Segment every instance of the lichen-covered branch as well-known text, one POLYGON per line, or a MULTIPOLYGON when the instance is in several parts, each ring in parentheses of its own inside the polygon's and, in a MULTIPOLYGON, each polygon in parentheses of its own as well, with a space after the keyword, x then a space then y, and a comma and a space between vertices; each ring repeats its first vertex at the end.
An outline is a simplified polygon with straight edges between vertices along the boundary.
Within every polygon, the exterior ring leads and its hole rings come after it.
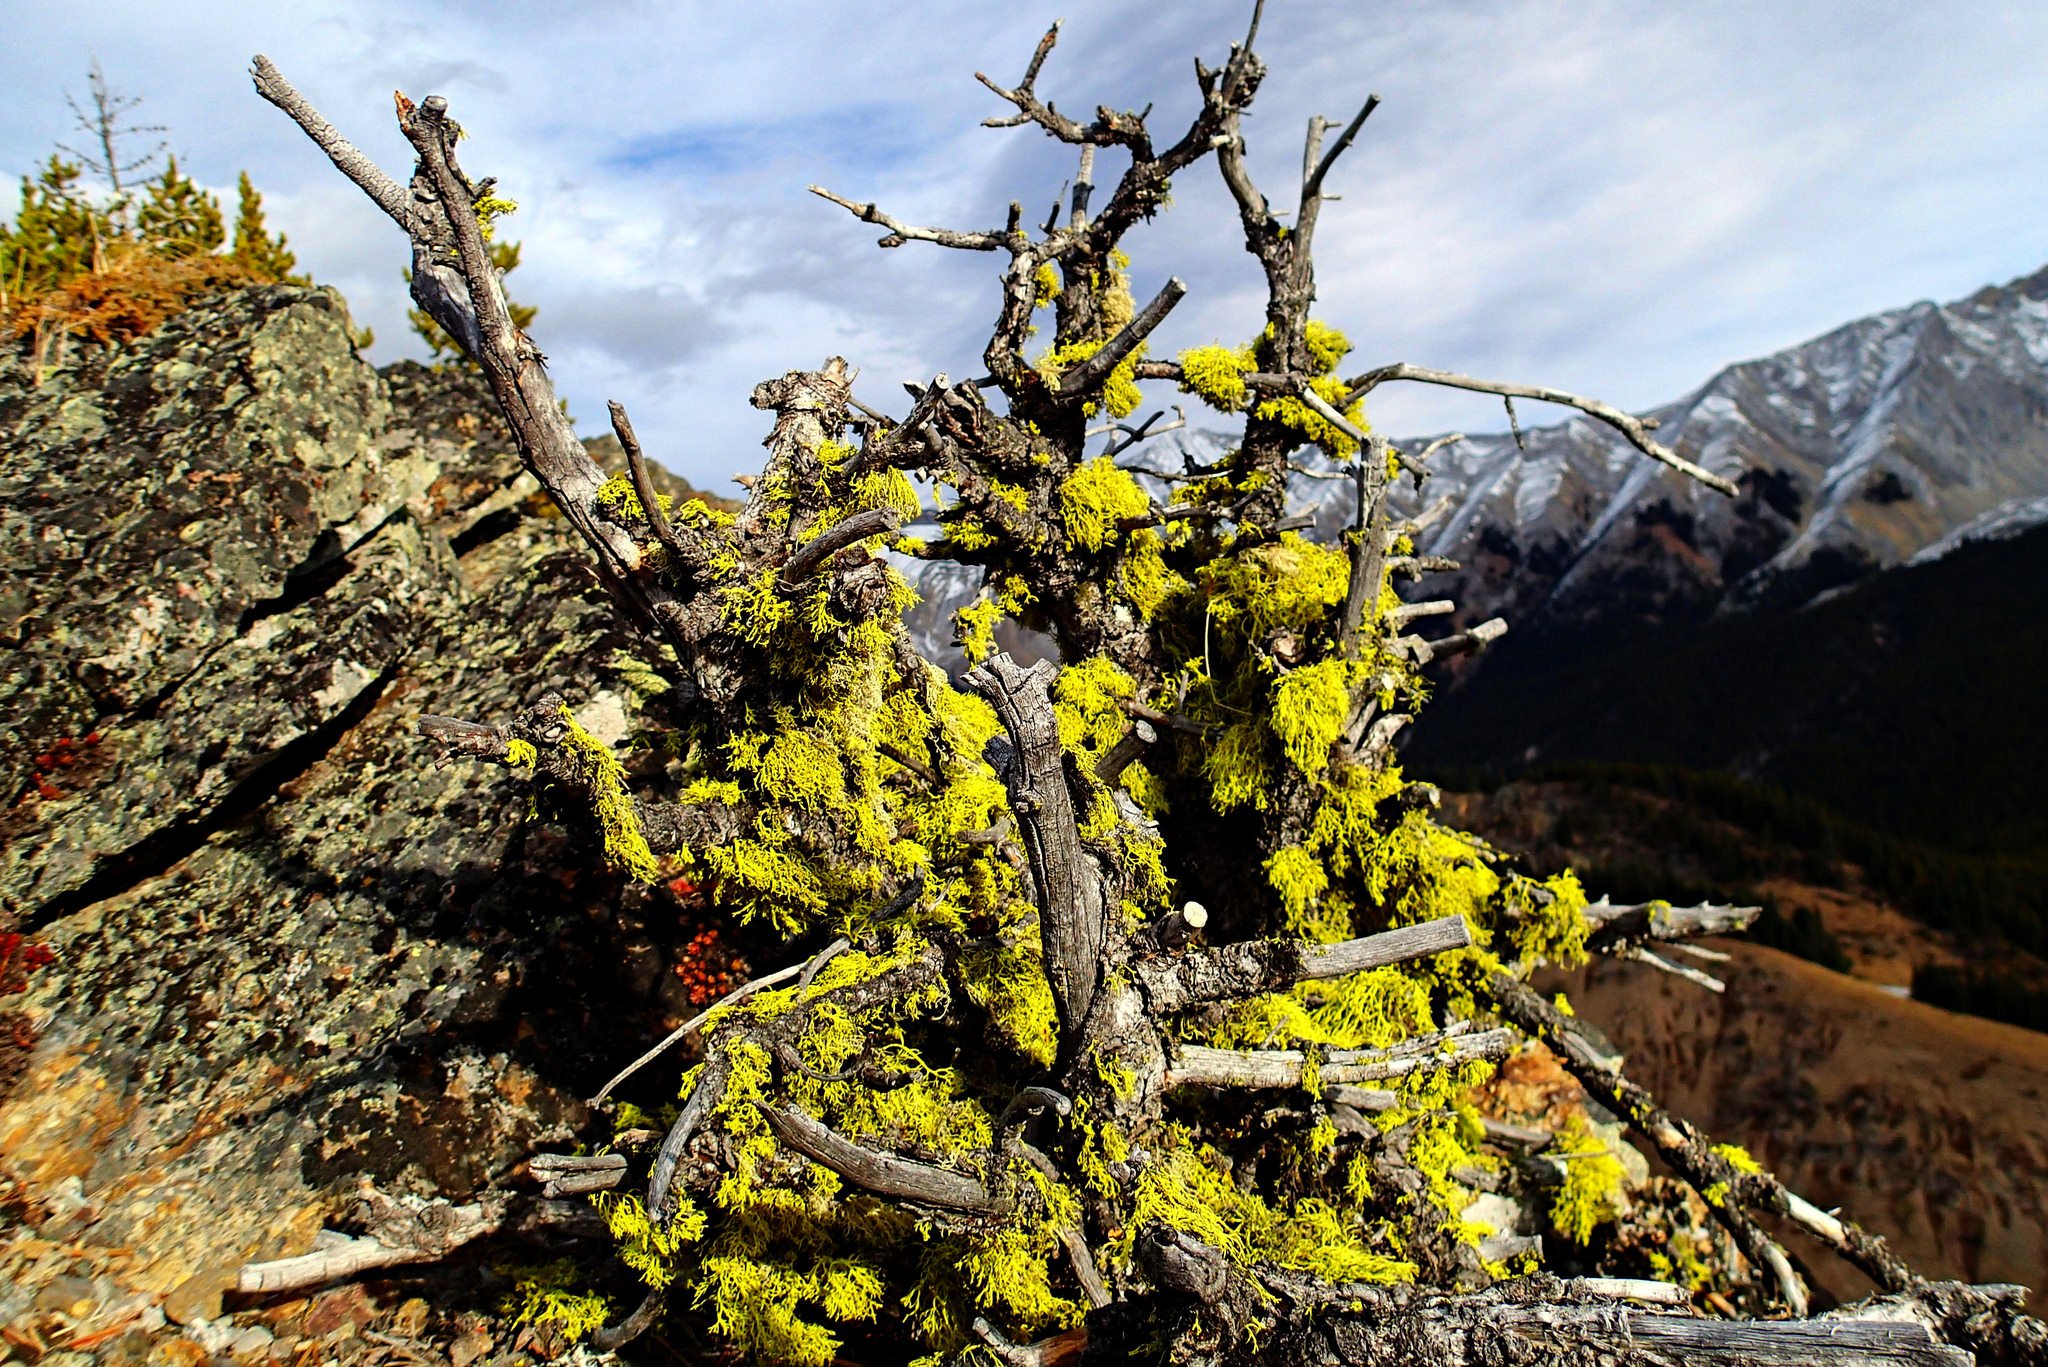
POLYGON ((1050 692, 1057 668, 1043 661, 1027 670, 1001 655, 968 675, 966 683, 989 700, 1011 738, 1012 750, 1004 777, 1030 866, 1039 912, 1045 971, 1058 1013, 1063 1041, 1071 1045, 1093 1008, 1108 932, 1108 896, 1102 869, 1082 849, 1050 692))
POLYGON ((1470 928, 1461 916, 1446 918, 1333 944, 1275 940, 1232 945, 1137 963, 1133 970, 1152 1010, 1163 1015, 1197 1003, 1246 997, 1306 981, 1338 977, 1470 946, 1470 928))
POLYGON ((1310 1067, 1322 1082, 1332 1085, 1388 1080, 1423 1071, 1439 1070, 1477 1061, 1497 1061, 1512 1052, 1515 1037, 1504 1028, 1470 1033, 1426 1035, 1389 1048, 1368 1050, 1328 1050, 1314 1057, 1297 1050, 1225 1050, 1191 1045, 1182 1047, 1168 1064, 1167 1085, 1222 1087, 1273 1088, 1300 1087, 1310 1067))
POLYGON ((1708 903, 1679 908, 1661 902, 1616 906, 1604 898, 1585 907, 1584 915, 1593 928, 1587 939, 1588 951, 1605 952, 1648 940, 1677 942, 1694 938, 1738 933, 1751 925, 1760 913, 1760 908, 1708 903))
POLYGON ((1910 1293, 1925 1282, 1892 1253, 1884 1240, 1797 1197, 1767 1172, 1739 1164, 1731 1153, 1716 1147, 1692 1125, 1662 1109, 1647 1091, 1631 1081, 1577 1029, 1572 1020, 1528 986, 1506 974, 1494 974, 1488 988, 1503 1017, 1530 1035, 1544 1039, 1586 1091, 1627 1121, 1656 1147, 1658 1154, 1699 1191, 1756 1262, 1768 1266, 1783 1261, 1754 1224, 1739 1212, 1745 1207, 1772 1210, 1787 1217, 1863 1271, 1882 1291, 1910 1293))
POLYGON ((979 1214, 992 1214, 1002 1206, 981 1182, 968 1175, 855 1146, 809 1116, 765 1105, 759 1106, 779 1140, 873 1194, 920 1204, 979 1214))
POLYGON ((1574 408, 1614 428, 1639 451, 1706 486, 1733 498, 1738 492, 1736 484, 1681 457, 1649 435, 1653 425, 1602 402, 1551 388, 1498 382, 1402 363, 1396 363, 1369 370, 1347 381, 1346 404, 1358 400, 1382 383, 1393 381, 1412 381, 1511 398, 1527 398, 1574 408))

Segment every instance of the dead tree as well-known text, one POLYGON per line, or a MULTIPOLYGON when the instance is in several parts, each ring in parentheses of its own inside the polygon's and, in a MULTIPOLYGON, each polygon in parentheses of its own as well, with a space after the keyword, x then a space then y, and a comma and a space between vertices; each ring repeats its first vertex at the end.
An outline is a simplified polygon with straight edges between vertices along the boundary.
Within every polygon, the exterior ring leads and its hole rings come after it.
POLYGON ((1439 607, 1401 603, 1391 583, 1426 569, 1386 493, 1429 463, 1366 432, 1360 400, 1380 383, 1423 382, 1567 404, 1610 424, 1647 456, 1729 493, 1733 486, 1657 443, 1646 423, 1588 398, 1397 364, 1342 375, 1348 341, 1312 315, 1315 234, 1326 185, 1377 101, 1343 124, 1313 119, 1286 224, 1249 175, 1242 120, 1263 81, 1256 20, 1218 68, 1196 63, 1200 108, 1178 134, 1157 138, 1143 111, 1066 115, 1037 91, 1058 28, 1039 43, 991 125, 1035 128, 1075 149, 1077 174, 1042 222, 1014 203, 1000 227, 961 231, 906 224, 880 206, 818 189, 896 247, 919 242, 996 257, 1002 282, 980 376, 915 383, 898 418, 856 399, 844 359, 759 384, 752 401, 773 417, 766 462, 737 515, 657 496, 627 415, 612 408, 629 471, 606 479, 559 410, 541 350, 512 324, 477 221, 492 186, 463 172, 446 103, 398 97, 398 123, 418 156, 408 185, 384 176, 259 56, 255 81, 405 232, 417 300, 481 365, 530 469, 593 551, 603 581, 663 677, 667 763, 628 767, 555 697, 503 719, 421 718, 442 752, 510 766, 579 806, 619 874, 648 883, 685 873, 790 963, 685 1026, 702 1050, 639 1191, 633 1164, 549 1157, 549 1193, 593 1190, 648 1295, 596 1339, 614 1347, 671 1308, 764 1358, 825 1363, 847 1325, 947 1354, 978 1342, 1008 1364, 1137 1352, 1188 1362, 2040 1362, 2043 1328, 2020 1313, 2017 1290, 1926 1283, 1869 1232, 1816 1208, 1656 1105, 1571 1018, 1525 984, 1532 969, 1608 951, 1664 960, 1670 942, 1743 924, 1751 912, 1589 906, 1570 876, 1537 882, 1434 817, 1434 789, 1402 779, 1391 741, 1412 716, 1421 665, 1497 638, 1498 621, 1432 639, 1411 627, 1439 607), (1536 1270, 1545 1207, 1614 1195, 1586 1184, 1612 1146, 1485 1118, 1472 1091, 1504 1054, 1539 1040, 1702 1197, 1741 1255, 1716 1275, 1775 1318, 1700 1318, 1690 1288, 1642 1277, 1562 1279, 1536 1270), (1125 234, 1164 208, 1171 179, 1214 159, 1269 290, 1250 343, 1151 357, 1148 340, 1187 290, 1171 277, 1133 294, 1125 234), (1169 381, 1245 423, 1241 442, 1212 467, 1178 475, 1165 502, 1116 461, 1153 428, 1126 424, 1145 381, 1169 381), (961 614, 965 687, 913 649, 899 618, 915 595, 882 551, 982 567, 986 596, 961 614), (1304 540, 1285 519, 1290 457, 1311 444, 1351 470, 1355 523, 1339 546, 1304 540), (1796 1265, 1756 1217, 1780 1215, 1867 1271, 1880 1295, 1848 1312, 1812 1319, 1796 1265), (1052 632, 1065 664, 1022 668, 990 648, 1003 614, 1052 632), (921 507, 913 475, 940 494, 935 539, 894 535, 921 507), (1484 1187, 1501 1228, 1466 1218, 1484 1187))

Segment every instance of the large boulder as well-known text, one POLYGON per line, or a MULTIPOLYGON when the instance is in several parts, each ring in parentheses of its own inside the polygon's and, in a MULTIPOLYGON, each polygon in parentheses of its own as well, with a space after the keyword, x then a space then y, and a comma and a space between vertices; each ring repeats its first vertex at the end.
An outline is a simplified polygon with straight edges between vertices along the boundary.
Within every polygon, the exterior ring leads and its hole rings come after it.
POLYGON ((638 715, 633 651, 583 553, 533 490, 476 380, 408 365, 380 375, 356 354, 343 302, 331 291, 274 285, 209 300, 128 347, 87 351, 48 374, 0 356, 0 779, 0 920, 54 949, 23 995, 0 998, 20 1028, 0 1092, 0 1332, 26 1356, 79 1339, 147 1355, 151 1326, 216 1320, 242 1262, 304 1252, 365 1178, 391 1193, 464 1199, 500 1183, 537 1143, 565 1138, 584 1119, 580 1101, 678 1005, 663 949, 639 929, 648 899, 591 864, 580 830, 534 819, 514 778, 472 763, 440 768, 412 728, 422 711, 494 720, 560 691, 601 735, 638 715))

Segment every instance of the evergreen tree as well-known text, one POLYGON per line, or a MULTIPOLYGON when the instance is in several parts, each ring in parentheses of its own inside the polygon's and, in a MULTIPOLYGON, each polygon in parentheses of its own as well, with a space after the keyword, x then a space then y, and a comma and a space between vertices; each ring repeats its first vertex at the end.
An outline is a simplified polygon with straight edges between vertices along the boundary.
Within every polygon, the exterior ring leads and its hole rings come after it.
POLYGON ((136 218, 136 235, 143 246, 154 253, 178 258, 211 254, 224 245, 226 238, 222 211, 218 201, 180 171, 175 156, 171 156, 162 175, 150 183, 136 218))
POLYGON ((230 257, 259 280, 269 282, 311 283, 307 277, 292 274, 297 258, 288 250, 285 234, 269 235, 262 207, 262 198, 245 170, 239 177, 239 206, 230 257))
POLYGON ((22 177, 21 206, 13 224, 0 224, 0 307, 12 300, 39 295, 97 267, 103 257, 105 245, 118 234, 108 215, 85 198, 78 185, 82 167, 53 154, 36 178, 22 177))

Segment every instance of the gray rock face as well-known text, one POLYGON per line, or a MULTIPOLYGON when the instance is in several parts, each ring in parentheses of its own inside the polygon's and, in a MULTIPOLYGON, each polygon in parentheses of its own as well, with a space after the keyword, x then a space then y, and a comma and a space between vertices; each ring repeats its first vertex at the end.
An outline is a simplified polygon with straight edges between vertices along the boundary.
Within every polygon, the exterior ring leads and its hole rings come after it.
POLYGON ((120 352, 95 351, 41 381, 12 357, 0 358, 0 729, 0 919, 53 946, 57 960, 0 1004, 32 1028, 33 1047, 0 1097, 0 1317, 37 1329, 36 1291, 60 1276, 100 1289, 86 1300, 142 1296, 177 1321, 213 1317, 244 1260, 302 1253, 356 1181, 464 1200, 581 1120, 583 1095, 656 1032, 666 963, 637 918, 665 924, 643 889, 631 900, 589 857, 581 828, 530 819, 526 794, 501 770, 435 764, 411 727, 423 710, 492 721, 553 689, 595 716, 637 718, 632 650, 583 554, 540 504, 475 382, 405 365, 382 377, 354 353, 338 296, 281 285, 214 299, 120 352))

